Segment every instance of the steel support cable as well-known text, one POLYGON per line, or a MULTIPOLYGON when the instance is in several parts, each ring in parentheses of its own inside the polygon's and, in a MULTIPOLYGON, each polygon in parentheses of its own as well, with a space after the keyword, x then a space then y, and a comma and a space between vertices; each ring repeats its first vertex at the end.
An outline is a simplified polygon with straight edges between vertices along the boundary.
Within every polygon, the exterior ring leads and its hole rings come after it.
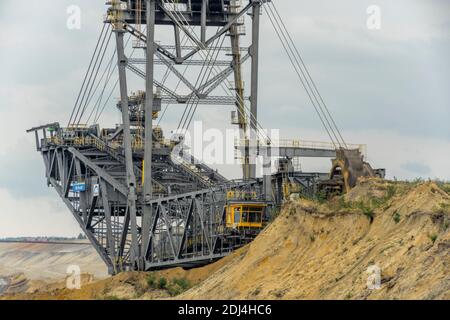
POLYGON ((323 125, 331 139, 333 143, 336 147, 335 140, 340 147, 341 145, 339 139, 323 109, 308 80, 300 65, 298 60, 285 34, 284 33, 270 8, 269 6, 266 12, 276 32, 296 72, 316 111, 321 119, 323 125), (331 137, 330 132, 334 137, 334 139, 331 137), (300 72, 302 76, 298 73, 300 72), (322 115, 321 117, 320 112, 322 115))
MULTIPOLYGON (((184 126, 184 130, 186 130, 187 131, 190 126, 190 125, 197 110, 199 103, 200 99, 196 99, 196 102, 195 107, 191 115, 188 123, 184 126)), ((219 48, 216 52, 216 57, 215 57, 213 65, 215 64, 218 58, 220 51, 221 47, 222 48, 225 38, 225 35, 222 39, 222 41, 219 48)), ((210 79, 212 72, 212 66, 209 71, 208 75, 205 80, 204 74, 202 81, 201 80, 201 84, 205 83, 210 79)))
MULTIPOLYGON (((117 68, 117 64, 111 63, 111 66, 114 65, 114 68, 108 72, 108 75, 104 86, 101 94, 99 98, 96 103, 96 110, 94 118, 94 124, 98 121, 99 117, 101 101, 103 99, 104 93, 104 92, 112 77, 112 76, 117 68)), ((129 43, 131 39, 131 34, 130 34, 125 44, 125 48, 127 48, 129 43)), ((113 61, 116 53, 117 53, 117 49, 115 49, 111 61, 113 61)), ((117 87, 117 80, 114 88, 114 90, 116 85, 117 87)), ((112 94, 112 91, 109 97, 109 99, 112 94)))
MULTIPOLYGON (((210 48, 207 49, 207 55, 202 65, 202 69, 197 77, 196 82, 194 86, 196 88, 198 88, 200 81, 200 84, 208 70, 208 68, 211 64, 211 62, 214 57, 214 53, 218 46, 219 39, 216 40, 216 46, 215 44, 214 49, 210 48), (213 51, 212 56, 211 51, 213 51), (211 55, 211 59, 209 57, 211 55), (202 80, 199 79, 202 78, 202 80)), ((184 118, 185 113, 183 113, 183 117, 180 121, 178 128, 179 129, 183 130, 187 120, 189 117, 192 110, 194 104, 196 100, 200 99, 199 98, 192 95, 191 95, 187 103, 186 110, 190 109, 184 118), (182 121, 183 122, 183 126, 181 128, 181 126, 182 121)))
MULTIPOLYGON (((160 124, 166 113, 168 109, 171 104, 172 103, 168 102, 165 107, 161 115, 158 120, 157 126, 160 124)), ((182 81, 181 77, 178 81, 174 91, 175 92, 177 91, 182 81)), ((188 40, 186 36, 187 35, 183 35, 183 38, 181 42, 182 42, 184 46, 186 44, 188 40)), ((189 68, 189 65, 186 65, 182 74, 183 78, 189 68)), ((172 51, 174 52, 177 50, 175 49, 172 51)), ((169 67, 166 69, 169 70, 169 67)), ((188 59, 192 59, 192 57, 188 59)), ((165 83, 164 81, 163 84, 165 83)))
POLYGON ((111 98, 115 90, 116 89, 119 82, 119 79, 117 79, 115 83, 103 105, 103 106, 98 115, 97 118, 94 119, 94 123, 97 123, 103 113, 111 98))
MULTIPOLYGON (((119 80, 117 79, 113 87, 110 92, 106 101, 102 108, 100 110, 101 100, 99 103, 97 109, 96 114, 94 118, 94 123, 97 123, 99 119, 107 105, 107 104, 112 96, 112 95, 118 84, 119 80)), ((117 68, 117 64, 114 64, 114 68, 113 69, 109 74, 109 76, 107 80, 107 84, 105 86, 104 90, 106 90, 107 85, 108 84, 112 77, 112 76, 117 68)), ((132 35, 130 34, 125 44, 125 49, 128 48, 128 45, 131 39, 132 35)), ((135 50, 134 48, 133 50, 130 57, 131 58, 135 50)), ((103 92, 102 95, 103 97, 103 92)))
POLYGON ((109 25, 107 31, 104 35, 100 46, 91 71, 89 77, 86 87, 84 89, 83 95, 75 115, 73 119, 72 120, 73 124, 75 124, 78 118, 79 113, 85 100, 88 89, 91 85, 92 76, 93 76, 97 67, 98 60, 101 55, 102 50, 103 52, 103 48, 104 42, 105 42, 108 35, 109 27, 110 27, 109 25))
MULTIPOLYGON (((164 74, 161 81, 161 85, 163 85, 164 86, 170 74, 170 68, 168 65, 164 74)), ((166 104, 166 105, 161 116, 160 116, 158 121, 157 126, 159 125, 167 110, 170 104, 170 102, 166 104)), ((184 46, 187 42, 188 40, 185 34, 183 34, 183 36, 181 40, 181 46, 184 46)), ((178 89, 180 84, 181 84, 182 80, 180 77, 175 88, 174 93, 178 89)), ((182 72, 181 76, 184 77, 189 67, 189 65, 187 65, 184 69, 183 74, 182 72)), ((172 54, 176 53, 176 48, 172 50, 172 54)), ((143 136, 140 137, 143 138, 143 136)))
MULTIPOLYGON (((241 116, 247 117, 255 122, 257 126, 256 133, 261 135, 262 139, 267 139, 267 143, 271 143, 271 139, 265 132, 263 128, 256 118, 251 112, 248 106, 246 105, 244 100, 240 97, 238 98, 235 94, 231 93, 231 94, 227 91, 231 91, 231 85, 228 79, 225 78, 224 81, 228 82, 230 87, 226 88, 222 82, 220 85, 227 95, 236 101, 244 106, 243 110, 237 109, 241 116), (247 116, 246 112, 250 112, 247 116)), ((181 15, 181 19, 184 19, 185 24, 189 27, 196 38, 198 39, 194 31, 185 18, 181 15)), ((191 38, 193 46, 198 46, 199 40, 193 42, 191 38)), ((177 24, 181 26, 178 19, 174 19, 177 24)), ((204 45, 200 42, 201 46, 199 47, 204 50, 204 45)), ((201 55, 204 53, 200 50, 199 53, 201 55)), ((214 72, 217 72, 215 67, 213 67, 214 72)), ((217 76, 217 73, 213 74, 217 76)), ((172 0, 172 4, 174 4, 173 2, 172 0)))
MULTIPOLYGON (((271 4, 276 14, 284 29, 286 34, 291 42, 300 60, 300 61, 304 68, 313 86, 329 117, 341 140, 345 147, 347 147, 347 145, 341 134, 341 133, 324 100, 313 79, 305 63, 295 43, 290 35, 286 26, 275 5, 272 1, 271 4)), ((270 4, 268 4, 268 5, 270 9, 270 4)))
MULTIPOLYGON (((99 110, 99 107, 103 98, 106 88, 109 83, 109 80, 112 73, 112 68, 114 57, 115 59, 116 50, 115 50, 109 63, 105 69, 106 75, 105 81, 101 91, 91 111, 87 120, 88 124, 93 115, 95 120, 99 110), (94 116, 94 112, 95 110, 95 114, 94 116)), ((103 74, 102 77, 99 81, 99 84, 102 80, 103 78, 103 74)), ((96 93, 97 89, 94 91, 94 95, 96 93)))
MULTIPOLYGON (((187 104, 186 108, 188 112, 185 117, 180 120, 179 128, 180 130, 180 125, 182 131, 186 131, 187 129, 186 125, 189 119, 193 116, 192 112, 193 110, 195 114, 196 107, 194 111, 194 104, 199 103, 200 98, 197 96, 191 95, 188 101, 188 106, 187 104), (183 122, 182 126, 181 126, 181 122, 183 122)), ((208 69, 211 65, 211 63, 214 58, 214 51, 213 54, 210 59, 206 60, 205 59, 204 67, 206 64, 206 68, 203 73, 203 67, 197 78, 195 85, 195 87, 197 87, 203 84, 203 82, 204 78, 208 71, 208 69)), ((211 52, 208 52, 208 57, 210 53, 211 52)), ((217 46, 219 44, 216 44, 216 48, 217 46)))
MULTIPOLYGON (((185 108, 181 118, 179 122, 177 130, 181 129, 182 122, 183 124, 186 118, 187 119, 191 110, 189 106, 190 102, 194 99, 193 95, 191 95, 188 100, 185 108), (186 114, 186 111, 188 111, 188 114, 186 114), (188 110, 189 108, 189 112, 188 110)), ((208 53, 202 65, 202 67, 198 76, 195 83, 194 88, 196 88, 198 87, 198 83, 200 78, 203 73, 203 70, 205 70, 205 67, 209 66, 210 62, 210 58, 209 60, 208 58, 210 54, 211 48, 209 48, 207 49, 208 53)), ((188 37, 187 37, 188 39, 190 38, 188 37)))
POLYGON ((266 12, 277 35, 294 69, 299 79, 309 98, 317 114, 333 145, 336 147, 336 142, 339 144, 339 141, 335 141, 332 137, 336 135, 332 133, 332 128, 329 127, 321 114, 322 113, 319 108, 314 101, 313 97, 309 91, 306 83, 301 74, 301 72, 295 64, 294 59, 291 55, 290 51, 287 47, 287 44, 283 40, 283 38, 279 31, 276 27, 274 21, 267 9, 266 12))
POLYGON ((102 53, 105 42, 108 36, 108 32, 110 27, 109 25, 107 31, 105 34, 102 40, 102 42, 98 51, 97 56, 94 62, 94 64, 89 77, 88 82, 83 93, 82 98, 79 105, 76 113, 73 119, 73 123, 75 124, 79 116, 79 112, 80 112, 85 102, 85 97, 87 100, 86 93, 87 93, 89 89, 87 88, 92 88, 91 82, 96 69, 97 69, 98 62, 102 53))
POLYGON ((327 131, 333 135, 332 143, 336 146, 337 143, 341 148, 341 143, 337 134, 331 124, 328 118, 315 93, 312 88, 312 86, 307 77, 305 73, 301 67, 299 61, 294 52, 286 36, 281 29, 278 21, 273 17, 266 11, 272 23, 273 27, 277 30, 277 34, 280 39, 280 41, 284 42, 283 46, 285 50, 289 50, 288 54, 291 62, 299 77, 299 78, 303 77, 302 84, 310 99, 315 109, 320 117, 319 111, 322 114, 323 124, 327 131), (302 76, 298 75, 299 70, 302 76), (272 18, 274 18, 275 24, 272 19, 272 18), (325 127, 325 122, 327 126, 325 127))
MULTIPOLYGON (((248 118, 253 120, 257 127, 256 133, 260 135, 262 139, 266 139, 266 140, 270 145, 271 140, 264 130, 261 125, 256 118, 250 111, 248 106, 246 106, 245 102, 241 97, 237 97, 236 94, 233 94, 230 89, 231 85, 227 78, 223 80, 228 82, 229 87, 224 87, 224 85, 222 82, 220 85, 226 94, 234 100, 238 102, 244 106, 243 110, 237 109, 241 116, 247 117, 246 112, 248 112, 248 118), (232 94, 230 96, 229 90, 232 94)), ((189 24, 187 20, 182 16, 180 20, 184 19, 185 25, 189 26, 194 36, 198 39, 195 32, 189 24)), ((194 46, 200 46, 200 48, 204 48, 204 45, 198 40, 194 41, 190 38, 194 46)), ((174 19, 177 24, 180 25, 178 19, 174 19)), ((203 52, 199 50, 199 54, 203 56, 203 52)), ((215 73, 216 71, 215 66, 213 69, 215 73)), ((184 28, 182 30, 186 32, 184 28)))
MULTIPOLYGON (((224 85, 222 82, 220 85, 226 94, 244 107, 243 110, 237 109, 241 116, 248 117, 251 121, 252 119, 257 126, 256 133, 260 135, 263 139, 267 139, 267 143, 271 143, 271 139, 266 133, 264 129, 253 114, 251 113, 250 109, 242 98, 237 96, 235 93, 229 93, 231 85, 228 79, 225 78, 223 81, 226 81, 230 87, 224 87, 224 85)), ((180 19, 184 19, 186 25, 189 26, 193 34, 198 38, 192 28, 187 21, 182 15, 180 19)), ((199 45, 191 39, 194 46, 199 45)), ((201 55, 204 53, 200 50, 199 53, 201 55)), ((217 72, 214 66, 214 72, 217 72)), ((203 43, 201 48, 204 48, 203 43)), ((179 24, 178 20, 175 22, 179 24)), ((217 75, 217 73, 214 74, 217 75)))
MULTIPOLYGON (((204 74, 200 73, 197 79, 195 86, 196 88, 204 83, 205 77, 209 70, 209 74, 206 80, 207 82, 211 74, 212 67, 216 62, 225 38, 223 38, 219 48, 220 36, 216 41, 214 49, 208 51, 208 57, 211 53, 211 58, 206 60, 207 64, 204 74)), ((189 99, 188 103, 192 103, 189 108, 189 111, 183 123, 182 130, 187 130, 193 117, 199 103, 200 97, 194 96, 189 99), (188 127, 186 125, 188 122, 190 118, 188 127), (196 104, 195 109, 194 104, 196 104), (191 114, 192 110, 194 112, 191 114)))
POLYGON ((104 93, 105 88, 108 82, 108 78, 111 72, 111 70, 113 63, 112 63, 114 59, 116 53, 115 49, 110 60, 106 66, 101 77, 98 82, 95 89, 89 100, 88 105, 90 105, 90 103, 97 92, 97 91, 105 76, 106 74, 106 77, 100 93, 96 100, 96 101, 88 117, 87 122, 88 123, 93 115, 94 111, 97 111, 99 100, 101 100, 104 93))
POLYGON ((87 70, 79 92, 69 120, 68 125, 69 126, 71 122, 79 101, 79 99, 84 88, 84 86, 91 68, 93 62, 96 55, 97 50, 104 32, 106 26, 104 23, 103 26, 95 47, 94 53, 93 53, 87 70))
MULTIPOLYGON (((216 45, 216 51, 215 53, 216 55, 214 59, 214 62, 209 64, 211 67, 209 71, 208 75, 205 80, 207 69, 201 80, 200 85, 202 85, 207 82, 210 78, 212 73, 212 66, 214 66, 217 60, 225 39, 225 35, 222 39, 221 43, 219 48, 217 48, 218 42, 216 45)), ((188 122, 183 124, 183 128, 186 132, 187 131, 189 127, 198 108, 198 107, 200 100, 201 99, 197 98, 193 101, 192 108, 195 102, 195 107, 194 107, 188 122)), ((214 50, 213 53, 214 55, 214 50)))
MULTIPOLYGON (((161 115, 158 120, 157 127, 160 124, 166 113, 168 109, 168 108, 171 104, 172 103, 168 102, 165 107, 161 115)), ((178 89, 182 81, 183 80, 179 79, 175 88, 174 92, 176 92, 178 89)), ((189 67, 188 65, 187 65, 184 70, 182 74, 183 78, 184 77, 189 67)))
POLYGON ((339 145, 339 147, 346 146, 346 144, 339 129, 315 84, 308 69, 305 64, 303 59, 300 54, 285 25, 275 6, 273 4, 273 11, 269 4, 265 7, 270 19, 269 10, 275 22, 279 29, 279 31, 283 37, 296 62, 298 67, 302 74, 324 118, 327 124, 329 129, 332 133, 339 145))
MULTIPOLYGON (((97 117, 94 119, 94 123, 97 123, 107 106, 119 82, 119 79, 117 79, 108 96, 108 97, 103 106, 99 112, 97 117)), ((129 42, 131 39, 131 33, 129 37, 127 40, 125 46, 125 50, 128 46, 129 42)), ((117 68, 117 63, 114 67, 113 71, 112 69, 110 80, 112 76, 117 68)), ((136 48, 133 48, 132 52, 131 50, 130 58, 132 58, 136 48)))
MULTIPOLYGON (((96 108, 95 118, 97 118, 100 110, 100 106, 103 100, 104 94, 107 87, 111 78, 113 73, 114 73, 115 68, 114 68, 111 70, 110 71, 108 79, 106 79, 105 84, 99 99, 98 104, 96 108)), ((116 64, 113 65, 116 66, 116 64)))
MULTIPOLYGON (((98 113, 99 109, 99 105, 100 105, 102 100, 105 93, 106 88, 109 82, 109 77, 111 73, 112 64, 108 65, 105 70, 106 74, 106 77, 100 93, 97 98, 86 121, 86 123, 90 123, 89 122, 92 118, 95 119, 98 113)), ((91 99, 91 101, 97 91, 97 89, 95 89, 91 99)), ((102 77, 99 81, 99 85, 103 79, 103 75, 102 77)))
MULTIPOLYGON (((102 103, 102 101, 98 101, 98 104, 95 116, 94 117, 93 124, 97 123, 104 110, 112 95, 117 86, 119 80, 117 79, 111 90, 109 95, 108 95, 107 99, 101 108, 100 107, 102 103)), ((110 74, 110 76, 107 81, 108 82, 105 86, 105 91, 108 84, 114 73, 115 69, 113 69, 110 74)), ((103 98, 103 94, 102 92, 102 96, 103 98)))
POLYGON ((110 31, 108 39, 105 44, 97 69, 95 73, 95 75, 90 88, 84 105, 81 113, 79 117, 77 122, 77 126, 79 125, 88 106, 88 102, 90 101, 92 95, 92 91, 96 82, 100 69, 102 65, 108 48, 110 43, 111 38, 113 33, 111 32, 110 31))

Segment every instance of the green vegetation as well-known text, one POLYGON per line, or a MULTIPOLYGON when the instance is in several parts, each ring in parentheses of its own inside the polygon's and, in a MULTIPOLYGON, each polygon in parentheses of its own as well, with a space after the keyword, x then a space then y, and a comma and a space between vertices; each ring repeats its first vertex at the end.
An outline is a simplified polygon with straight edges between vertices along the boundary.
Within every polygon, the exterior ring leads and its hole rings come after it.
MULTIPOLYGON (((338 211, 340 210, 357 209, 361 211, 365 215, 372 221, 375 215, 375 210, 379 208, 387 209, 388 201, 396 195, 398 191, 398 187, 394 184, 389 184, 386 188, 385 195, 381 197, 374 197, 367 199, 369 200, 352 202, 350 201, 346 201, 345 196, 338 197, 334 205, 338 211)), ((395 220, 399 219, 400 217, 395 216, 394 219, 395 220)))
POLYGON ((387 187, 387 191, 386 196, 387 200, 391 199, 395 195, 397 191, 397 187, 394 185, 390 185, 387 187))
POLYGON ((165 289, 167 285, 167 280, 163 277, 161 277, 161 279, 160 277, 157 285, 158 289, 165 289))
POLYGON ((289 216, 296 214, 296 208, 293 206, 291 206, 289 210, 289 216))
POLYGON ((316 196, 316 200, 321 204, 325 203, 328 199, 326 192, 322 190, 323 191, 318 192, 316 196))
POLYGON ((150 288, 156 288, 156 277, 154 273, 149 273, 146 278, 147 283, 150 288))
POLYGON ((338 210, 347 209, 351 208, 351 203, 346 201, 344 196, 340 196, 338 200, 338 210))
MULTIPOLYGON (((337 210, 350 209, 357 209, 361 211, 363 211, 361 212, 372 220, 374 217, 374 209, 380 206, 380 204, 376 201, 370 201, 370 205, 367 204, 363 201, 351 202, 347 202, 344 197, 345 196, 341 196, 338 200, 337 205, 337 210)), ((374 200, 376 199, 371 199, 374 200)))
POLYGON ((374 208, 372 208, 372 206, 367 205, 362 201, 360 201, 356 203, 356 208, 357 208, 362 211, 363 214, 367 216, 370 220, 372 222, 374 218, 375 214, 374 212, 374 208))
POLYGON ((273 208, 271 211, 270 218, 270 222, 273 222, 279 215, 281 211, 281 210, 278 206, 277 208, 273 208))
POLYGON ((434 182, 445 192, 449 194, 450 194, 450 183, 449 181, 437 180, 434 182))
POLYGON ((187 279, 183 278, 175 278, 174 280, 173 278, 173 283, 174 283, 179 286, 183 289, 186 290, 190 287, 190 283, 187 279))
POLYGON ((105 295, 104 300, 123 300, 118 297, 119 296, 113 295, 108 295, 110 296, 106 296, 105 295))
POLYGON ((175 278, 170 281, 163 277, 156 278, 155 273, 149 273, 146 279, 149 288, 153 289, 166 290, 171 296, 175 296, 180 294, 189 289, 191 286, 190 282, 184 278, 175 278))
POLYGON ((167 285, 167 280, 163 277, 159 277, 161 278, 157 279, 155 274, 153 273, 149 273, 146 279, 148 286, 153 289, 165 289, 167 285))
POLYGON ((424 179, 420 177, 415 178, 411 183, 414 185, 417 185, 423 183, 424 181, 424 179))
POLYGON ((434 244, 438 237, 437 234, 430 234, 429 237, 433 244, 434 244))
POLYGON ((439 208, 437 208, 437 212, 448 212, 450 209, 450 203, 442 202, 439 204, 439 208))
POLYGON ((187 279, 183 278, 174 278, 167 287, 168 293, 172 296, 176 296, 184 292, 190 288, 191 286, 190 282, 187 279))
POLYGON ((401 216, 400 215, 396 210, 393 215, 393 221, 394 219, 395 223, 399 223, 400 221, 401 216))

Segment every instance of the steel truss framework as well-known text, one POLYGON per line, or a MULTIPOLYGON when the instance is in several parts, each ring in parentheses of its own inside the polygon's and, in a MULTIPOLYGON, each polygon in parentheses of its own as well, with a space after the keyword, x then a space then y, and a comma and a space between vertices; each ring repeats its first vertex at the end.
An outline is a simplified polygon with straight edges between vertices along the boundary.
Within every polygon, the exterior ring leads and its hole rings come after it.
MULTIPOLYGON (((261 5, 268 0, 246 0, 241 8, 241 1, 233 0, 183 0, 179 1, 165 0, 130 0, 128 1, 113 1, 108 11, 106 22, 111 23, 116 33, 119 63, 146 81, 146 92, 151 92, 155 87, 162 92, 162 101, 166 103, 186 105, 236 105, 238 112, 238 123, 244 138, 246 134, 251 138, 258 131, 257 122, 258 75, 259 57, 259 34, 261 5), (213 69, 222 66, 227 66, 224 70, 212 73, 213 77, 198 85, 191 83, 174 67, 182 65, 196 65, 209 66, 213 69), (154 78, 154 66, 160 64, 165 65, 192 92, 188 94, 180 94, 154 78), (141 41, 146 51, 146 59, 128 59, 123 52, 123 32, 131 34, 137 41, 141 41), (171 25, 174 29, 174 44, 164 45, 155 42, 155 29, 156 25, 171 25), (251 45, 247 48, 241 48, 240 43, 242 20, 246 13, 252 17, 251 45), (244 96, 241 65, 251 59, 250 97, 244 96), (234 73, 234 94, 223 96, 211 95, 216 88, 223 86, 228 77, 234 73), (228 52, 232 57, 231 61, 212 61, 205 50, 219 49, 228 52), (224 35, 229 35, 231 47, 217 48, 216 41, 224 35), (148 27, 145 35, 141 30, 136 20, 148 27), (181 35, 191 41, 192 45, 182 44, 181 35), (209 38, 207 30, 212 27, 217 30, 209 38), (192 27, 200 27, 200 36, 196 35, 192 27), (250 101, 249 111, 244 110, 246 100, 250 101), (139 63, 146 66, 145 72, 138 68, 139 63)), ((243 175, 245 179, 254 179, 256 175, 255 159, 257 154, 248 148, 243 156, 243 175)), ((126 73, 122 72, 120 78, 121 85, 126 87, 126 73)), ((148 95, 147 100, 148 108, 153 102, 153 97, 148 95)), ((127 98, 122 95, 122 103, 127 98)), ((149 166, 146 171, 152 170, 149 166)))
MULTIPOLYGON (((165 168, 164 180, 153 180, 164 189, 178 185, 177 195, 165 196, 148 201, 153 213, 149 232, 150 236, 147 242, 142 241, 142 212, 143 200, 138 190, 136 217, 132 216, 128 199, 129 193, 126 186, 126 171, 122 161, 96 144, 80 146, 57 145, 47 138, 38 139, 38 148, 42 154, 46 170, 47 183, 55 189, 112 273, 139 268, 137 262, 133 263, 133 254, 144 256, 141 269, 145 270, 175 266, 192 267, 211 262, 228 254, 235 249, 250 241, 255 235, 254 233, 239 233, 224 229, 226 194, 228 190, 258 190, 261 182, 229 182, 218 174, 208 183, 199 181, 205 174, 194 174, 186 169, 165 159, 161 162, 155 161, 165 168), (133 236, 138 239, 138 252, 133 253, 132 242, 133 236), (82 191, 73 189, 81 182, 85 185, 82 191), (200 185, 205 188, 199 190, 200 185)), ((206 175, 210 178, 216 172, 212 171, 206 175)), ((198 164, 204 170, 208 168, 204 165, 198 164)), ((135 173, 141 169, 136 165, 135 173)), ((160 190, 162 196, 166 192, 160 190)))
POLYGON ((115 34, 121 101, 122 125, 110 135, 104 136, 97 130, 74 128, 60 128, 58 123, 30 129, 36 136, 36 144, 43 157, 48 185, 54 187, 112 273, 128 270, 145 270, 176 266, 190 267, 210 262, 223 256, 252 239, 258 231, 225 229, 225 208, 227 201, 227 191, 249 191, 257 195, 251 200, 266 202, 261 181, 255 179, 255 167, 248 162, 250 155, 246 155, 247 162, 244 166, 244 182, 230 182, 206 165, 194 161, 178 162, 171 158, 172 147, 156 140, 152 122, 155 103, 154 86, 163 92, 162 100, 186 105, 195 99, 198 104, 235 104, 241 115, 239 123, 241 129, 256 128, 259 21, 261 1, 251 0, 242 9, 236 6, 234 1, 202 0, 176 1, 188 5, 188 12, 177 13, 166 6, 167 1, 145 0, 141 13, 143 22, 147 24, 147 31, 145 35, 132 25, 136 22, 136 1, 123 1, 113 0, 105 23, 111 23, 115 34), (226 33, 231 37, 231 47, 223 49, 231 53, 232 61, 220 61, 216 66, 225 67, 197 87, 176 70, 175 65, 211 63, 202 53, 226 33), (143 136, 144 142, 141 149, 135 147, 136 132, 134 120, 130 120, 130 108, 127 83, 127 69, 145 79, 145 94, 143 136), (163 64, 193 92, 183 96, 154 79, 154 64, 163 64), (242 78, 240 65, 248 59, 252 60, 251 114, 248 120, 244 115, 242 78), (124 33, 129 33, 145 44, 146 61, 132 60, 125 56, 124 33), (240 48, 238 27, 239 19, 249 12, 253 20, 252 43, 250 48, 240 48), (174 53, 154 40, 156 24, 173 25, 175 38, 174 53), (212 92, 233 73, 235 77, 236 87, 235 97, 213 96, 212 92), (191 46, 181 46, 180 33, 184 34, 195 43, 191 46), (200 40, 187 28, 187 23, 201 28, 200 40), (219 27, 214 36, 206 38, 208 27, 219 27), (137 68, 138 64, 145 64, 145 72, 137 68), (241 52, 246 50, 247 54, 241 58, 241 52))
MULTIPOLYGON (((259 25, 261 6, 271 0, 246 0, 243 8, 235 0, 156 0, 111 0, 105 23, 111 23, 115 34, 120 90, 119 109, 122 115, 122 123, 115 129, 100 129, 97 124, 89 128, 70 125, 62 129, 58 122, 29 129, 35 134, 37 150, 43 155, 47 184, 55 189, 112 273, 128 270, 147 270, 178 266, 189 268, 205 264, 222 257, 253 239, 261 229, 235 229, 226 227, 226 205, 237 199, 229 200, 229 194, 245 195, 237 200, 239 204, 252 202, 257 205, 279 205, 283 200, 283 190, 287 183, 300 185, 304 193, 311 196, 316 193, 318 184, 327 179, 327 174, 294 172, 290 170, 273 175, 265 174, 262 180, 256 178, 255 158, 257 146, 269 159, 275 155, 291 161, 294 157, 336 157, 336 148, 295 146, 261 146, 254 135, 257 130, 259 25), (154 115, 161 110, 161 102, 182 104, 235 105, 239 114, 235 123, 239 125, 242 145, 236 147, 243 155, 243 181, 229 181, 214 170, 185 153, 180 158, 172 156, 174 149, 181 142, 165 141, 160 128, 152 126, 154 115), (200 84, 193 84, 176 67, 180 65, 203 66, 212 62, 212 67, 223 67, 200 84), (162 64, 190 90, 190 94, 181 94, 154 79, 154 66, 162 64), (219 60, 213 61, 204 55, 204 51, 210 50, 216 41, 226 35, 230 37, 231 47, 221 47, 232 56, 231 61, 219 60), (129 59, 125 54, 124 33, 129 33, 144 44, 145 59, 129 59), (174 29, 174 45, 161 45, 155 41, 155 25, 171 25, 174 29), (240 19, 247 13, 252 18, 251 44, 247 49, 240 46, 240 19), (143 94, 128 96, 127 69, 145 80, 145 90, 143 94), (251 60, 250 98, 245 97, 241 67, 246 60, 251 60), (214 90, 223 84, 232 74, 235 85, 232 97, 213 95, 214 90), (136 20, 147 25, 146 35, 136 28, 136 20), (182 45, 180 37, 182 32, 194 45, 182 45), (218 29, 210 38, 206 37, 209 26, 218 29), (200 38, 192 31, 191 26, 200 27, 200 38), (245 108, 246 99, 250 101, 249 114, 245 108), (153 94, 155 87, 162 92, 161 96, 153 94), (145 65, 145 72, 138 66, 145 65)), ((357 160, 362 162, 359 151, 354 149, 357 160)), ((271 166, 270 162, 263 162, 265 170, 271 166)))

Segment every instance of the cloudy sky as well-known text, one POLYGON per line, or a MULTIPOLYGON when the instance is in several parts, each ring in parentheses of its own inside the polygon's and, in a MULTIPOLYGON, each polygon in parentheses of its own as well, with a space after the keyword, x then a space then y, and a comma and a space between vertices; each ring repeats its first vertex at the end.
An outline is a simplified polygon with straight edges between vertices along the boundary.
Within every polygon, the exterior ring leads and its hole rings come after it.
MULTIPOLYGON (((411 179, 416 177, 450 179, 450 131, 449 127, 450 113, 450 2, 446 0, 339 0, 274 0, 347 142, 367 144, 369 160, 374 167, 385 167, 390 178, 411 179), (367 29, 367 7, 377 4, 381 10, 381 30, 367 29)), ((34 148, 34 137, 25 133, 26 128, 56 121, 67 122, 99 32, 105 8, 104 1, 80 0, 47 0, 23 2, 2 0, 0 4, 0 132, 2 139, 0 153, 0 237, 32 235, 57 235, 72 236, 78 234, 79 228, 54 191, 45 185, 43 161, 34 148), (81 30, 69 30, 66 25, 68 16, 67 7, 77 5, 81 10, 81 30)), ((260 98, 259 115, 263 127, 280 129, 281 137, 326 141, 327 137, 305 94, 301 90, 267 17, 263 15, 261 34, 260 98)), ((228 128, 230 108, 215 108, 203 107, 196 119, 203 120, 206 127, 228 128)), ((165 128, 172 128, 180 116, 181 108, 171 107, 161 125, 165 128)), ((120 117, 111 104, 101 121, 105 125, 118 122, 120 117)), ((304 170, 327 170, 328 162, 312 162, 308 160, 304 162, 304 170)), ((142 88, 142 83, 134 81, 130 90, 142 88)), ((164 42, 168 35, 161 33, 156 37, 164 42)))

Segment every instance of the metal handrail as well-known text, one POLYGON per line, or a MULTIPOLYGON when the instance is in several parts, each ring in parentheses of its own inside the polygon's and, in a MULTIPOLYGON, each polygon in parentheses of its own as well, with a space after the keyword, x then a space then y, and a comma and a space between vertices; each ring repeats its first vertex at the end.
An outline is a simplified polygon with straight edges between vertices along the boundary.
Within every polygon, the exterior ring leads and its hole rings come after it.
MULTIPOLYGON (((320 149, 335 150, 337 149, 335 145, 329 142, 317 141, 312 141, 296 139, 277 139, 279 140, 273 139, 269 147, 284 147, 301 148, 320 149)), ((348 149, 357 149, 361 151, 365 150, 366 146, 365 144, 347 144, 348 149)), ((235 141, 235 146, 240 147, 246 146, 247 143, 251 143, 249 140, 236 138, 235 141)), ((260 140, 256 141, 258 146, 262 146, 267 145, 260 140)))

